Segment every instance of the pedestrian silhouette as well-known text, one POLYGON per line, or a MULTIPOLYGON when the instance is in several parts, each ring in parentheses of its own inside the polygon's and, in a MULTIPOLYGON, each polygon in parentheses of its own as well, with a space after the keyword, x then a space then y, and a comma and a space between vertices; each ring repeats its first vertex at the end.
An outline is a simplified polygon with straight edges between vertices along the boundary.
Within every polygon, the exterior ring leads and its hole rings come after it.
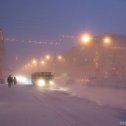
POLYGON ((13 83, 13 79, 11 75, 10 74, 8 78, 7 79, 9 89, 11 87, 13 83))
POLYGON ((15 76, 13 79, 14 86, 15 85, 17 85, 17 80, 15 76))

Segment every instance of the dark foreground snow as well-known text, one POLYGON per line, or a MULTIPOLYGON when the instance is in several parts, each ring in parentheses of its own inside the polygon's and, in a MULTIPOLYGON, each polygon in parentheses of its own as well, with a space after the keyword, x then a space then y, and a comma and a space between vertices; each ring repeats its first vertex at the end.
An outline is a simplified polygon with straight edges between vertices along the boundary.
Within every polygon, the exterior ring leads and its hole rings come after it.
POLYGON ((0 126, 120 126, 121 121, 125 121, 125 110, 118 109, 114 108, 110 108, 104 107, 89 101, 83 98, 78 98, 80 97, 70 95, 69 92, 64 91, 52 90, 54 91, 42 90, 38 90, 32 87, 24 86, 14 86, 10 89, 5 85, 0 85, 0 126))

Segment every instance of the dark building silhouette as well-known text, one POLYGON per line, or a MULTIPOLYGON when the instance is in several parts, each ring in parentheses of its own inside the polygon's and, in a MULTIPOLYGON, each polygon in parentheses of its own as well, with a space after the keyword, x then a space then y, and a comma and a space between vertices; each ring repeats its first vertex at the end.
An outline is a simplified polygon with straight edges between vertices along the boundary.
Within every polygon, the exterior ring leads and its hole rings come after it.
POLYGON ((5 73, 4 69, 5 71, 5 61, 4 63, 5 59, 5 55, 4 42, 4 38, 2 29, 0 29, 0 80, 3 80, 4 76, 4 71, 5 73))

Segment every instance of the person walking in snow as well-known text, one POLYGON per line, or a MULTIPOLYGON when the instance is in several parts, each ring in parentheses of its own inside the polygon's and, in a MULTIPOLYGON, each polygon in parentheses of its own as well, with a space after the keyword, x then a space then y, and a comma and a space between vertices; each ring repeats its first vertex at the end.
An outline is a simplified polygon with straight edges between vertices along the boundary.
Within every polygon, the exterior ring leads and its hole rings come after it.
POLYGON ((15 85, 17 85, 17 80, 15 76, 13 79, 14 86, 15 85))
POLYGON ((9 89, 13 83, 13 78, 10 74, 8 78, 7 79, 9 89))

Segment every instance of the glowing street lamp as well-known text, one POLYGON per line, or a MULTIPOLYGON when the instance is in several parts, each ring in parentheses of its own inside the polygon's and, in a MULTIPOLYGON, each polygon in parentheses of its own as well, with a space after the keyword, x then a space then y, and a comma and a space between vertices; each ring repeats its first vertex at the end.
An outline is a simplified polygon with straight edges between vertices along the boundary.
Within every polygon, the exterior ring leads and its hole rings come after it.
POLYGON ((50 60, 51 56, 50 58, 50 55, 46 55, 45 59, 46 58, 48 60, 50 60))
POLYGON ((103 40, 103 41, 105 45, 109 45, 111 42, 111 41, 110 37, 105 37, 103 40))
POLYGON ((37 61, 36 60, 32 60, 32 64, 36 65, 37 63, 37 61))
POLYGON ((84 34, 81 38, 81 40, 85 45, 89 45, 91 41, 91 36, 88 34, 84 34))
POLYGON ((56 58, 58 58, 58 60, 62 60, 64 58, 60 55, 56 58))
POLYGON ((45 65, 45 61, 43 59, 41 62, 42 65, 45 65))

